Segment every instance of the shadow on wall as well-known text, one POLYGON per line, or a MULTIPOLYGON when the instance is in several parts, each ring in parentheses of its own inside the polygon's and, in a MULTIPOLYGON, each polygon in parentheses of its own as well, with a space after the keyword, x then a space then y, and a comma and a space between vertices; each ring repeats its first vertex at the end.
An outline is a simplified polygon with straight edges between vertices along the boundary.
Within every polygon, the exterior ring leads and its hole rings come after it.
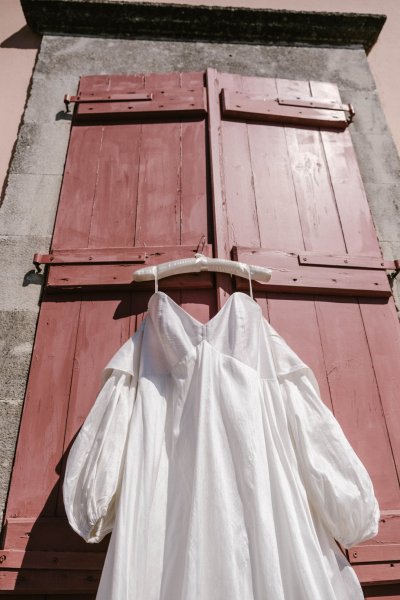
POLYGON ((28 49, 39 49, 41 40, 41 36, 35 33, 26 25, 25 26, 5 40, 0 44, 1 48, 28 49))

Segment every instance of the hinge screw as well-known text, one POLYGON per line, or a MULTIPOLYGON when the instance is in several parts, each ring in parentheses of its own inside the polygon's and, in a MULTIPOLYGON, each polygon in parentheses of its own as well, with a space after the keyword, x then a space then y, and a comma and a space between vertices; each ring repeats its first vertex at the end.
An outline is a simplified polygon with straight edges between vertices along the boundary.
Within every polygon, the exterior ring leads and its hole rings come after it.
POLYGON ((391 282, 393 282, 395 278, 396 278, 400 271, 400 270, 396 270, 388 274, 388 276, 391 282))
POLYGON ((357 558, 358 557, 358 553, 356 552, 354 552, 353 555, 354 558, 357 558))
POLYGON ((0 563, 3 563, 6 559, 6 555, 1 555, 0 558, 0 563))
POLYGON ((71 99, 71 96, 69 94, 65 94, 64 98, 65 110, 66 108, 65 112, 68 113, 70 112, 69 107, 71 99))

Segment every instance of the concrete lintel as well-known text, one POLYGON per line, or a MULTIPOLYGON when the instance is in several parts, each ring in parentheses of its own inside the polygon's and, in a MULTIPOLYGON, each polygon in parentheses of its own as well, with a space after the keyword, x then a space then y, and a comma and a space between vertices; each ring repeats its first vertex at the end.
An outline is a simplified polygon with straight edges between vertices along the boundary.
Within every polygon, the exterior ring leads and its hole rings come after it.
POLYGON ((273 45, 361 46, 368 52, 376 41, 386 19, 386 15, 294 11, 284 10, 182 5, 103 0, 20 0, 28 24, 35 33, 43 34, 124 37, 139 39, 222 42, 232 42, 273 45))

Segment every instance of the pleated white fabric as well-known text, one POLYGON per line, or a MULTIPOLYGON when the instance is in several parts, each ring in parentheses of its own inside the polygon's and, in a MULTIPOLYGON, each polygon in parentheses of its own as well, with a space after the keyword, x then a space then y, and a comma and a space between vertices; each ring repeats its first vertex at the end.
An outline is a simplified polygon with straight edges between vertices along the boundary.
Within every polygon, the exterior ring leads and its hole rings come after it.
POLYGON ((359 582, 334 540, 348 548, 377 534, 379 511, 369 475, 352 449, 331 412, 323 405, 314 375, 263 317, 257 302, 242 292, 233 293, 219 313, 206 324, 199 323, 163 292, 157 292, 150 298, 148 314, 139 330, 115 354, 103 372, 103 386, 69 454, 63 490, 65 506, 71 526, 88 542, 98 542, 111 530, 112 534, 96 600, 361 600, 363 596, 359 582))

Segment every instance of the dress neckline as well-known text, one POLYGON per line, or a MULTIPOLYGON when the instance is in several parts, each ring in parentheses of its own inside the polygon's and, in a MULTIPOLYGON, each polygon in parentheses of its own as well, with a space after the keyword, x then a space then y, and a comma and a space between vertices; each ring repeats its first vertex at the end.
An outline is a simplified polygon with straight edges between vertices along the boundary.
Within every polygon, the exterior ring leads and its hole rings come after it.
POLYGON ((162 291, 158 290, 153 293, 148 302, 148 308, 150 308, 152 301, 156 296, 160 296, 167 300, 174 307, 195 326, 202 328, 210 326, 224 312, 226 307, 229 306, 233 298, 239 296, 246 298, 261 311, 260 307, 254 298, 252 298, 247 294, 243 292, 237 291, 232 293, 221 308, 217 312, 212 318, 207 321, 208 322, 203 323, 194 317, 189 313, 179 304, 170 296, 162 291))

